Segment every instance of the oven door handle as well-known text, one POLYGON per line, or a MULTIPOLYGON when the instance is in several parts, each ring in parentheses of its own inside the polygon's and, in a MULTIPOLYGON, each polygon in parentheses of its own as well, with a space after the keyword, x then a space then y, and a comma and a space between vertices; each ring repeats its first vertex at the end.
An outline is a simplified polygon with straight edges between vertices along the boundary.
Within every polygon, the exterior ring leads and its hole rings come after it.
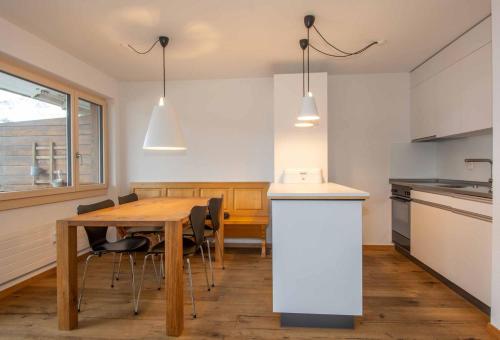
POLYGON ((390 199, 393 200, 399 201, 402 202, 410 202, 411 200, 411 198, 404 198, 396 196, 391 196, 390 199))

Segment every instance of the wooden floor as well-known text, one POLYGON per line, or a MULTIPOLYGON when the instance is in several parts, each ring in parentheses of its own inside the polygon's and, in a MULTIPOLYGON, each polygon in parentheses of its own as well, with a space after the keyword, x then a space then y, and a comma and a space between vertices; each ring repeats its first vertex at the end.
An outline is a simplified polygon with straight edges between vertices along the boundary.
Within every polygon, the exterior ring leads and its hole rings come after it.
MULTIPOLYGON (((486 329, 488 317, 394 250, 364 250, 364 316, 357 320, 355 330, 340 330, 289 328, 280 328, 278 316, 272 313, 272 289, 271 258, 262 259, 256 250, 228 249, 225 271, 218 270, 216 274, 216 288, 211 292, 207 292, 199 258, 193 259, 194 279, 198 318, 193 321, 190 317, 191 308, 187 288, 185 292, 185 330, 182 339, 415 339, 490 339, 486 329)), ((78 330, 66 332, 57 330, 55 276, 45 278, 5 299, 0 301, 0 339, 142 339, 164 339, 164 324, 163 291, 156 290, 151 270, 146 278, 146 285, 138 317, 133 315, 129 282, 125 274, 114 288, 110 288, 111 258, 95 259, 89 270, 87 297, 80 313, 80 326, 78 330)))

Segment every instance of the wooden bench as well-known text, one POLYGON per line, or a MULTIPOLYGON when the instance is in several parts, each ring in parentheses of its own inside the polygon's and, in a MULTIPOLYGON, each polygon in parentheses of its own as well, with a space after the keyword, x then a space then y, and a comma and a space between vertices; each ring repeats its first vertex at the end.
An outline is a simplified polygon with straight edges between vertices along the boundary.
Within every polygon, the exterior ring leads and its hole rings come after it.
POLYGON ((131 185, 131 192, 135 192, 140 198, 151 197, 189 197, 224 196, 224 211, 229 213, 229 218, 224 220, 224 238, 242 238, 259 239, 261 244, 261 253, 262 257, 266 257, 266 233, 269 222, 269 202, 267 198, 267 193, 269 186, 269 182, 133 182, 131 185))

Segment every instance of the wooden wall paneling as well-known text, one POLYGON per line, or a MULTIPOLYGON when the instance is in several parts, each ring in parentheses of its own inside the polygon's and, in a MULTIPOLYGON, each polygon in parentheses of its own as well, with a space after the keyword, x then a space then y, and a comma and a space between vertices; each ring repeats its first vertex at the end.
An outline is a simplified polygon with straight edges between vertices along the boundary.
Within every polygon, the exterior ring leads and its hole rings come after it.
POLYGON ((200 197, 224 197, 223 202, 223 206, 226 211, 232 207, 232 194, 233 190, 232 189, 224 188, 200 188, 200 197))
POLYGON ((261 190, 257 189, 234 189, 234 210, 259 210, 263 208, 263 204, 261 190))
POLYGON ((198 196, 199 189, 195 188, 168 188, 166 189, 167 195, 167 197, 198 197, 199 195, 198 196))
POLYGON ((223 205, 225 211, 230 214, 230 218, 224 221, 225 227, 225 236, 233 238, 249 238, 261 240, 262 255, 265 256, 266 250, 266 229, 269 222, 269 201, 267 198, 267 193, 269 186, 269 182, 132 182, 131 187, 132 191, 137 193, 141 198, 162 196, 173 197, 217 197, 224 195, 223 205))
POLYGON ((135 188, 134 187, 133 192, 137 194, 140 199, 145 198, 149 198, 165 196, 163 193, 164 190, 161 188, 135 188))

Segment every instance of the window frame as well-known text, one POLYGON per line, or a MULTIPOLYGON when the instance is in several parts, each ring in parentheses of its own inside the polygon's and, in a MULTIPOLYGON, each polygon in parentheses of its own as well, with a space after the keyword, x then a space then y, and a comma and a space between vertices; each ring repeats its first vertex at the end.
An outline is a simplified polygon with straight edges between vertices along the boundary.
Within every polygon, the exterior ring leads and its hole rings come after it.
POLYGON ((71 186, 56 188, 48 188, 30 191, 0 192, 0 211, 24 207, 71 200, 96 196, 106 195, 108 190, 109 159, 107 103, 105 98, 59 80, 54 77, 33 69, 29 66, 24 66, 6 59, 0 57, 0 71, 4 72, 28 81, 57 90, 69 95, 71 112, 70 111, 71 155, 68 155, 68 159, 71 163, 71 175, 72 181, 71 186), (103 160, 102 165, 103 183, 97 184, 81 185, 79 182, 79 163, 76 155, 79 150, 78 117, 78 98, 100 105, 102 109, 102 153, 103 160))

